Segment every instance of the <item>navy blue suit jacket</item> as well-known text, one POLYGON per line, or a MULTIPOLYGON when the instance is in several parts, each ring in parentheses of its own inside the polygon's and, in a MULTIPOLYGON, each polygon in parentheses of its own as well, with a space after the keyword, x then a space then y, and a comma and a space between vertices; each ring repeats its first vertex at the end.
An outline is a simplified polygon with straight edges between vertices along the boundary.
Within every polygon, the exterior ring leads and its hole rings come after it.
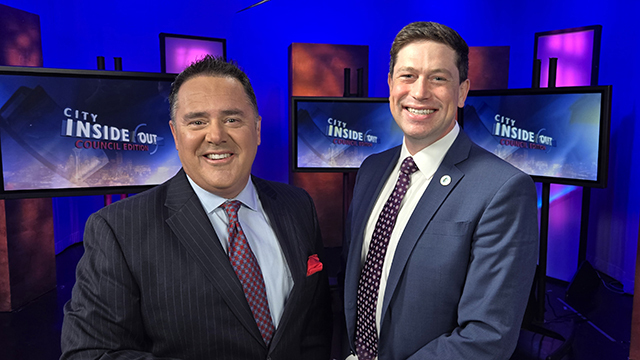
POLYGON ((165 183, 139 195, 119 201, 93 214, 87 222, 84 239, 85 253, 77 266, 77 279, 71 299, 66 305, 62 334, 63 359, 226 359, 230 360, 279 359, 329 359, 331 337, 331 313, 327 275, 325 270, 307 276, 308 256, 318 254, 322 260, 322 244, 314 206, 308 193, 288 185, 253 178, 259 198, 281 245, 294 282, 278 327, 269 347, 265 346, 244 294, 242 287, 198 198, 182 170, 177 175, 165 183))
MULTIPOLYGON (((421 198, 401 236, 392 263, 384 296, 377 300, 383 302, 379 343, 379 360, 430 359, 446 360, 475 359, 508 359, 514 350, 531 287, 537 259, 538 230, 537 223, 536 190, 530 177, 476 145, 461 131, 421 198), (452 181, 444 186, 439 180, 447 174, 452 181)), ((385 152, 367 157, 358 172, 347 230, 345 284, 345 314, 350 346, 354 349, 357 289, 361 268, 361 254, 365 227, 379 193, 399 158, 400 146, 385 152)))

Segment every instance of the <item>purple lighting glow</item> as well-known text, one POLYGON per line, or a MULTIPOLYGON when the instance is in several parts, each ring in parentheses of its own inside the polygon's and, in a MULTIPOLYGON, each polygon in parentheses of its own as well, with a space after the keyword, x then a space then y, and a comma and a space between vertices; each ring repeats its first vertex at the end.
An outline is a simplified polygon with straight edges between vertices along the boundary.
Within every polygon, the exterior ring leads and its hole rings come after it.
MULTIPOLYGON (((548 87, 549 67, 549 58, 557 58, 556 87, 571 86, 593 86, 598 85, 598 74, 601 32, 603 26, 595 25, 577 28, 550 31, 535 34, 534 59, 541 60, 540 79, 540 87, 548 87)), ((571 279, 576 270, 575 265, 579 259, 579 236, 581 229, 581 217, 576 215, 576 209, 581 209, 582 203, 582 193, 579 187, 571 186, 555 185, 551 187, 550 204, 550 211, 554 215, 549 219, 548 230, 549 235, 548 246, 551 250, 547 256, 548 266, 546 275, 567 281, 571 279)), ((540 198, 539 206, 543 205, 540 198)))
POLYGON ((538 37, 537 58, 541 60, 541 76, 540 87, 548 87, 549 58, 553 57, 558 59, 556 86, 560 87, 565 86, 587 86, 591 85, 595 30, 590 29, 581 31, 546 35, 538 37))
POLYGON ((192 37, 177 35, 161 34, 161 41, 164 41, 164 59, 165 63, 162 70, 167 73, 179 73, 193 62, 202 58, 208 54, 215 56, 219 56, 226 57, 225 50, 225 40, 221 39, 192 37))

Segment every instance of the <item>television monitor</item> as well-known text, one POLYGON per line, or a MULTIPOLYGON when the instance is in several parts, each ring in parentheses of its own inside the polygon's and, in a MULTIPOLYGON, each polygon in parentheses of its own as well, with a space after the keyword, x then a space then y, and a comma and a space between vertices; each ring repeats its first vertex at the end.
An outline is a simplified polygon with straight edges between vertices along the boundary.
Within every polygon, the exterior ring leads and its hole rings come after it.
POLYGON ((556 86, 581 86, 598 85, 599 61, 602 25, 596 25, 582 27, 542 32, 535 33, 534 44, 534 60, 541 59, 541 68, 540 87, 548 87, 549 58, 558 58, 557 69, 556 86))
POLYGON ((41 197, 138 192, 165 181, 181 168, 168 122, 170 118, 168 98, 171 83, 176 75, 111 71, 73 70, 20 67, 0 67, 0 165, 1 169, 0 198, 41 197))
POLYGON ((470 91, 464 108, 459 110, 458 116, 464 130, 475 143, 502 158, 533 177, 534 181, 540 182, 593 187, 606 187, 607 178, 611 101, 612 91, 611 86, 541 88, 494 90, 482 90, 470 91))
POLYGON ((160 33, 161 72, 178 74, 193 62, 202 58, 207 54, 222 57, 226 60, 226 39, 196 36, 162 33, 160 33))
POLYGON ((392 117, 387 98, 292 97, 291 135, 292 153, 292 170, 304 172, 337 172, 356 171, 367 156, 381 152, 402 143, 403 134, 392 117))

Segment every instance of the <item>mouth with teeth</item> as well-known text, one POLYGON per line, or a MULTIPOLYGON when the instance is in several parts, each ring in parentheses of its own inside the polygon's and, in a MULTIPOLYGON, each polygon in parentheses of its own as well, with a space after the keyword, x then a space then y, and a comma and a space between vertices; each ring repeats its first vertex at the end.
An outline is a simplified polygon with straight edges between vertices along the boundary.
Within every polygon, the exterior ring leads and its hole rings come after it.
POLYGON ((428 115, 433 113, 437 110, 431 109, 417 109, 408 107, 404 108, 411 113, 417 115, 428 115))
POLYGON ((211 154, 206 154, 205 157, 212 160, 220 160, 228 158, 232 156, 232 154, 230 153, 219 154, 209 153, 211 154))

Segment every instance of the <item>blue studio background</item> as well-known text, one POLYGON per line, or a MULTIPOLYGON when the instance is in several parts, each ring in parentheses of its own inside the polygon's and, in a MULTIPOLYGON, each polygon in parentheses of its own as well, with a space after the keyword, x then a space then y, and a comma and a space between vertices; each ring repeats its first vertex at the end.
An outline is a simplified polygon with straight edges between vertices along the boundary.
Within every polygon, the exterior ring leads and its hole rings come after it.
MULTIPOLYGON (((608 188, 592 190, 587 258, 597 268, 623 282, 625 292, 633 292, 640 212, 640 128, 636 87, 639 82, 638 67, 640 35, 636 17, 640 6, 638 1, 545 0, 541 1, 444 1, 408 0, 403 2, 384 0, 328 0, 316 1, 272 0, 246 11, 237 12, 258 0, 199 0, 167 1, 117 0, 99 2, 76 0, 0 0, 2 4, 40 15, 44 66, 53 68, 96 69, 96 55, 107 58, 107 69, 113 69, 113 57, 122 57, 124 71, 160 72, 159 32, 222 38, 227 38, 227 57, 239 61, 252 80, 263 120, 262 141, 254 167, 255 175, 278 181, 288 182, 288 127, 289 117, 288 82, 288 47, 292 42, 369 45, 369 97, 388 97, 387 76, 390 45, 396 33, 409 22, 423 20, 437 21, 456 29, 471 46, 510 46, 509 88, 530 87, 535 32, 599 24, 603 26, 599 83, 613 86, 613 98, 608 188)), ((56 250, 61 252, 67 245, 81 240, 83 224, 89 214, 102 206, 102 197, 54 199, 56 250)), ((561 234, 550 234, 548 274, 569 281, 576 268, 578 232, 572 230, 561 234)), ((569 201, 574 210, 555 214, 553 205, 550 216, 571 223, 578 221, 580 203, 569 201)))

